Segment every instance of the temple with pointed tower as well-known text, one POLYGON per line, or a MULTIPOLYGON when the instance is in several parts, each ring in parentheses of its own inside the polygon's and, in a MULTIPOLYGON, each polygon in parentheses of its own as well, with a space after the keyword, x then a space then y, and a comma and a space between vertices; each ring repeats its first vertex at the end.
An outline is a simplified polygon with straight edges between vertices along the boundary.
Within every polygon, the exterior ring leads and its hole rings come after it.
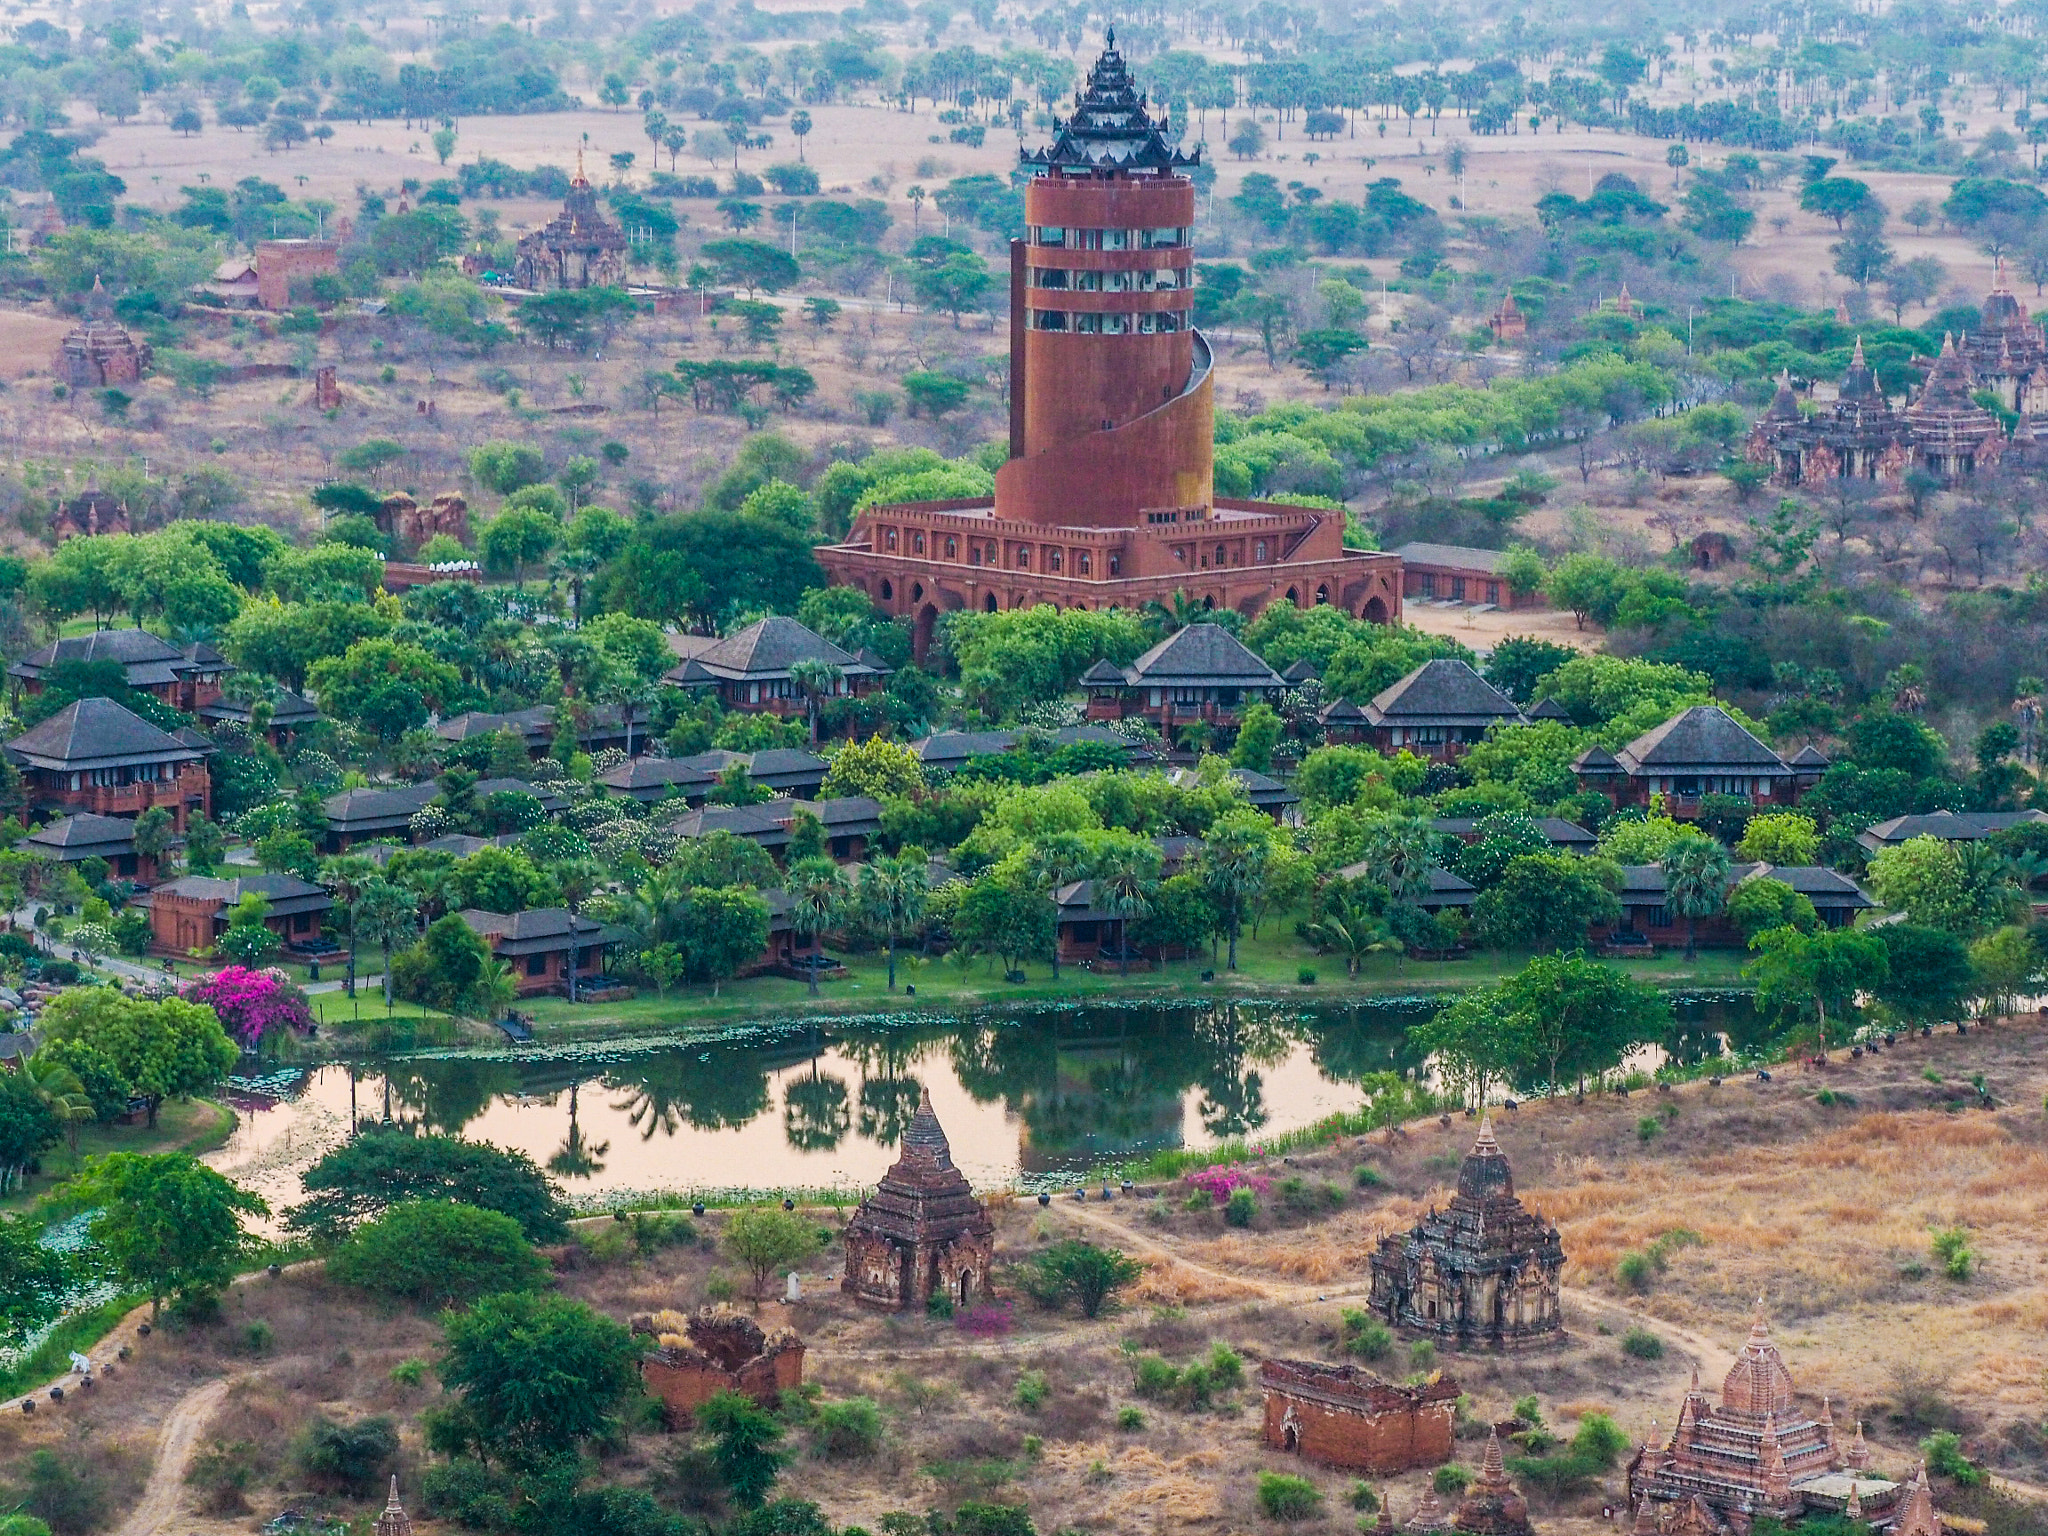
POLYGON ((620 226, 605 217, 598 205, 597 194, 585 176, 582 153, 579 149, 576 173, 560 214, 539 229, 520 237, 516 246, 513 277, 518 287, 539 291, 617 286, 626 282, 627 237, 620 226))
POLYGON ((52 370, 73 389, 97 389, 138 382, 152 363, 152 348, 147 341, 139 341, 113 317, 111 300, 97 275, 78 324, 62 339, 52 370))
POLYGON ((1636 1536, 1745 1536, 1760 1515, 1788 1522, 1806 1514, 1851 1515, 1892 1536, 1907 1536, 1897 1520, 1905 1511, 1903 1486, 1873 1474, 1859 1422, 1852 1442, 1845 1446, 1825 1397, 1819 1418, 1809 1418, 1797 1404, 1791 1375, 1770 1333, 1760 1297, 1748 1339, 1724 1379, 1718 1404, 1708 1397, 1695 1370, 1672 1433, 1664 1443, 1644 1446, 1630 1464, 1628 1488, 1636 1507, 1636 1536))
POLYGON ((1503 1454, 1497 1429, 1492 1429, 1489 1435, 1478 1478, 1468 1487, 1452 1519, 1451 1529, 1469 1536, 1532 1536, 1526 1501, 1512 1485, 1505 1471, 1503 1454))
POLYGON ((935 1293, 960 1306, 969 1305, 988 1289, 993 1259, 993 1222, 950 1157, 950 1148, 926 1088, 903 1138, 899 1158, 851 1219, 844 1233, 845 1263, 842 1291, 863 1304, 896 1310, 924 1310, 935 1293))
POLYGON ((375 1523, 373 1536, 413 1536, 414 1525, 399 1498, 397 1475, 391 1477, 387 1504, 375 1523))
POLYGON ((2028 416, 2048 409, 2048 328, 2031 318, 2009 285, 2002 256, 1995 259, 1993 287, 1981 306, 1979 327, 1960 336, 1957 345, 1975 388, 1992 390, 2005 410, 2028 416))
POLYGON ((1409 1232, 1383 1238, 1371 1259, 1370 1306, 1389 1323, 1431 1336, 1453 1347, 1507 1350, 1553 1342, 1562 1339, 1560 1286, 1564 1257, 1557 1228, 1526 1209, 1515 1194, 1510 1166, 1487 1121, 1483 1121, 1477 1139, 1461 1165, 1456 1192, 1445 1211, 1433 1210, 1409 1232))

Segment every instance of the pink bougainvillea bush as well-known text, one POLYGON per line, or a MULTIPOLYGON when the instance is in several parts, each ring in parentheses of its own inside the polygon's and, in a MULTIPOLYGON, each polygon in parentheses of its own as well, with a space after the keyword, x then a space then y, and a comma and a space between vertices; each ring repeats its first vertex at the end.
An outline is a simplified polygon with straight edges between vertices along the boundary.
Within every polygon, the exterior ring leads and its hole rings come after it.
POLYGON ((312 1029, 314 1022, 306 994, 280 970, 230 966, 200 979, 183 993, 186 1000, 213 1006, 226 1033, 246 1049, 255 1050, 266 1037, 289 1030, 304 1034, 312 1029))
POLYGON ((1222 1205, 1238 1187, 1248 1187, 1261 1196, 1270 1190, 1271 1178, 1251 1172, 1240 1165, 1233 1165, 1205 1168, 1187 1175, 1184 1180, 1191 1188, 1207 1195, 1214 1204, 1222 1205))

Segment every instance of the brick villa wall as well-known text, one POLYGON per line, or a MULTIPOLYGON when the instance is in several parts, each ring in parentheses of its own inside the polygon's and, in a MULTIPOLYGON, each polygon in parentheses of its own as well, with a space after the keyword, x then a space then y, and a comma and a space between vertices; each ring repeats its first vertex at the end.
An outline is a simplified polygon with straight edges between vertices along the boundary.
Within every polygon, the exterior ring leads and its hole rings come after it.
POLYGON ((1275 1449, 1290 1450, 1285 1427, 1291 1410, 1297 1437, 1292 1448, 1307 1459, 1327 1465, 1385 1475, 1445 1464, 1452 1458, 1454 1406, 1451 1402, 1435 1402, 1399 1409, 1372 1411, 1338 1409, 1270 1385, 1265 1396, 1265 1440, 1275 1449))

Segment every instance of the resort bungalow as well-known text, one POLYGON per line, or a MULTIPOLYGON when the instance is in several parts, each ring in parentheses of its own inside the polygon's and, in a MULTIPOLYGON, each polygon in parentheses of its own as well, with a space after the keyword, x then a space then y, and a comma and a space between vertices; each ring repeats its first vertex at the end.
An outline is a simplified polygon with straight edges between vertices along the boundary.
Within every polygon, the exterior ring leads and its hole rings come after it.
POLYGON ((15 843, 17 850, 62 863, 76 863, 96 857, 106 861, 111 876, 147 885, 157 879, 157 859, 137 854, 133 843, 134 819, 79 813, 52 821, 15 843))
POLYGON ((157 804, 171 810, 178 831, 184 831, 191 812, 210 813, 210 778, 204 761, 214 748, 167 733, 110 699, 94 696, 75 701, 5 745, 10 760, 22 770, 27 801, 36 810, 64 813, 88 812, 99 816, 133 816, 157 804))
POLYGON ((1653 796, 1661 798, 1667 814, 1680 819, 1697 818, 1704 796, 1721 795, 1745 801, 1761 811, 1788 808, 1798 799, 1795 769, 1717 705, 1699 705, 1686 710, 1640 736, 1614 754, 1596 746, 1581 754, 1572 766, 1581 787, 1606 794, 1617 807, 1649 804, 1653 796))
POLYGON ((131 628, 94 631, 88 635, 59 638, 8 667, 8 675, 19 692, 33 697, 42 691, 45 674, 63 663, 110 663, 122 668, 124 684, 132 690, 149 693, 174 708, 191 714, 220 699, 220 680, 233 669, 220 652, 200 642, 182 649, 145 630, 131 628))
MULTIPOLYGON (((1615 894, 1622 909, 1622 921, 1612 927, 1595 924, 1589 936, 1604 943, 1637 946, 1683 946, 1687 940, 1687 920, 1668 909, 1665 875, 1660 864, 1623 867, 1623 888, 1615 894)), ((1809 899, 1822 925, 1836 929, 1852 925, 1858 913, 1874 909, 1878 904, 1851 879, 1825 866, 1780 866, 1758 863, 1736 865, 1730 870, 1728 893, 1746 881, 1766 878, 1780 881, 1809 899)), ((1694 921, 1694 943, 1710 947, 1742 947, 1745 941, 1723 912, 1694 921)))
POLYGON ((327 890, 288 874, 252 874, 233 878, 188 875, 158 886, 141 898, 149 907, 153 949, 162 954, 185 956, 209 951, 228 926, 232 910, 249 894, 261 895, 267 903, 266 925, 286 948, 323 961, 342 958, 321 936, 322 922, 334 904, 327 890))
POLYGON ((879 688, 892 669, 866 654, 856 655, 819 636, 791 617, 769 616, 725 638, 672 634, 667 641, 680 662, 662 680, 676 687, 713 690, 726 709, 791 716, 807 714, 809 695, 792 677, 792 670, 803 662, 819 662, 834 672, 827 696, 858 697, 879 688))
POLYGON ((1512 700, 1461 660, 1441 658, 1429 661, 1377 694, 1363 709, 1366 742, 1387 756, 1404 751, 1439 761, 1451 761, 1485 738, 1488 729, 1497 724, 1522 722, 1521 712, 1512 700))
POLYGON ((1926 814, 1900 816, 1874 825, 1856 835, 1856 841, 1873 855, 1917 837, 1925 836, 1948 842, 1967 842, 1985 839, 2019 825, 2048 824, 2048 813, 2034 809, 2012 812, 1958 812, 1944 810, 1926 814))
POLYGON ((410 818, 438 797, 438 786, 431 781, 412 785, 376 787, 342 791, 322 801, 327 820, 325 852, 337 854, 358 843, 374 840, 411 841, 410 818))
POLYGON ((494 956, 510 968, 520 997, 567 990, 572 948, 578 983, 604 975, 609 948, 627 937, 623 930, 610 928, 562 908, 544 908, 509 915, 469 908, 458 913, 462 920, 488 944, 494 956))
POLYGON ((1211 622, 1184 626, 1122 669, 1104 660, 1089 669, 1080 679, 1089 696, 1087 712, 1090 720, 1142 717, 1152 722, 1171 743, 1175 729, 1198 723, 1227 729, 1236 727, 1244 708, 1255 702, 1275 702, 1286 686, 1279 674, 1225 629, 1211 622))

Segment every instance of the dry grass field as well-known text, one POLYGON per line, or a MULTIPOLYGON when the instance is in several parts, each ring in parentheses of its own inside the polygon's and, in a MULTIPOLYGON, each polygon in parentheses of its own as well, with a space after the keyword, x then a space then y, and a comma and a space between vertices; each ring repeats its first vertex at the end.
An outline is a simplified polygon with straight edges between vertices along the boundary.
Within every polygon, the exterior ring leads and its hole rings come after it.
MULTIPOLYGON (((2026 1018, 1805 1071, 1623 1099, 1531 1103, 1496 1124, 1527 1203, 1558 1222, 1568 1257, 1565 1345, 1516 1358, 1446 1355, 1436 1361, 1468 1391, 1471 1424, 1505 1418, 1514 1400, 1534 1392, 1553 1426, 1597 1408, 1638 1439, 1666 1424, 1695 1365, 1710 1384, 1723 1372, 1761 1294, 1807 1407, 1829 1394, 1837 1420, 1863 1419, 1882 1468, 1906 1469, 1928 1425, 1953 1423, 1970 1449, 2023 1492, 2048 1481, 2038 1428, 2048 1409, 2048 1272, 2039 1237, 2048 1227, 2048 1021, 2026 1018), (1639 1292, 1616 1279, 1618 1259, 1679 1228, 1694 1235, 1639 1292), (1968 1280, 1947 1279, 1928 1251, 1932 1228, 1963 1226, 1978 1263, 1968 1280), (1664 1340, 1661 1359, 1630 1359, 1618 1345, 1638 1325, 1664 1340)), ((1269 1355, 1337 1357, 1341 1310, 1359 1304, 1372 1243, 1445 1200, 1473 1125, 1462 1121, 1349 1143, 1264 1169, 1278 1181, 1250 1231, 1227 1230, 1216 1211, 1189 1211, 1178 1185, 1110 1202, 996 1203, 999 1264, 1014 1264, 1068 1234, 1118 1245, 1149 1266, 1122 1309, 1092 1324, 1019 1305, 1008 1336, 976 1342, 941 1320, 864 1313, 838 1296, 836 1242, 802 1275, 805 1301, 763 1306, 763 1326, 789 1321, 809 1342, 808 1377, 828 1399, 867 1394, 882 1406, 888 1431, 872 1459, 819 1460, 799 1430, 783 1486, 846 1523, 978 1497, 1028 1503, 1040 1529, 1155 1533, 1249 1531, 1257 1469, 1304 1470, 1330 1495, 1329 1530, 1348 1525, 1348 1475, 1295 1467, 1257 1440, 1257 1390, 1247 1386, 1196 1412, 1135 1396, 1129 1350, 1186 1363, 1225 1341, 1252 1367, 1269 1355), (1335 1185, 1343 1205, 1327 1216, 1289 1213, 1286 1179, 1335 1185), (1044 1375, 1045 1400, 1022 1407, 1016 1388, 1024 1371, 1044 1375), (1376 1169, 1378 1185, 1357 1185, 1357 1166, 1376 1169)), ((134 1340, 135 1359, 89 1398, 0 1423, 0 1476, 41 1445, 97 1470, 109 1505, 173 1518, 181 1536, 248 1530, 249 1515, 209 1517, 175 1474, 186 1455, 244 1441, 255 1447, 252 1511, 356 1507, 307 1490, 289 1448, 311 1415, 393 1414, 404 1426, 406 1487, 419 1478, 418 1413, 438 1396, 432 1377, 408 1387, 391 1368, 434 1353, 435 1323, 405 1309, 371 1306, 306 1267, 237 1286, 217 1327, 134 1340), (250 1354, 248 1327, 259 1319, 272 1330, 263 1354, 250 1354)), ((628 1259, 601 1222, 557 1262, 560 1287, 613 1315, 702 1304, 720 1272, 717 1213, 700 1223, 699 1243, 628 1259)), ((1546 1530, 1589 1536, 1619 1484, 1536 1509, 1546 1530)), ((643 1433, 606 1470, 629 1481, 659 1469, 681 1442, 643 1433)), ((1390 1484, 1404 1518, 1425 1480, 1413 1473, 1390 1484)), ((1399 1375, 1419 1362, 1400 1347, 1378 1368, 1399 1375)))

